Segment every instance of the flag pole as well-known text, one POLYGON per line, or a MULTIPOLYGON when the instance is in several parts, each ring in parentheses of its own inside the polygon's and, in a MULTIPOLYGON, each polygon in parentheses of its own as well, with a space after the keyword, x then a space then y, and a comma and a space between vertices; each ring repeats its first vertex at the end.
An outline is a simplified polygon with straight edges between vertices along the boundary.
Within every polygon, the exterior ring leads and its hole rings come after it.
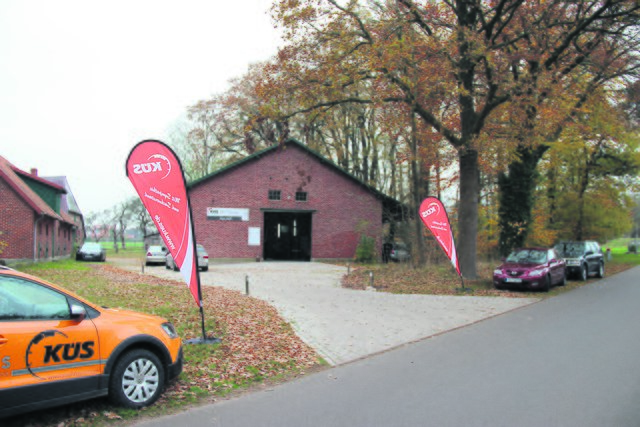
MULTIPOLYGON (((222 341, 214 336, 207 338, 205 327, 205 318, 204 314, 202 293, 201 286, 200 271, 198 265, 197 242, 194 225, 190 197, 188 190, 187 193, 187 200, 189 208, 189 218, 192 236, 193 236, 193 260, 196 271, 196 276, 199 308, 201 319, 202 338, 197 338, 186 340, 186 344, 216 344, 222 341)), ((184 178, 184 171, 183 176, 184 178)))
POLYGON ((202 337, 185 341, 187 343, 213 344, 221 341, 216 337, 207 338, 205 324, 200 275, 198 265, 197 245, 190 198, 181 162, 177 155, 168 145, 158 140, 144 140, 135 145, 127 158, 125 169, 127 176, 133 185, 145 208, 152 217, 160 235, 176 261, 180 258, 180 269, 192 295, 199 306, 201 319, 202 337), (189 250, 192 251, 191 271, 187 274, 187 270, 183 270, 189 250), (166 214, 169 218, 168 227, 164 225, 160 218, 166 214), (179 174, 172 172, 172 160, 177 163, 179 174), (180 245, 177 249, 171 238, 178 238, 180 245), (188 209, 180 210, 183 202, 187 203, 188 209), (189 234, 185 241, 192 246, 184 245, 187 229, 189 234), (194 284, 197 288, 197 294, 193 288, 194 284), (162 180, 171 176, 168 181, 162 180), (181 214, 178 218, 175 213, 181 214), (186 253, 182 250, 186 247, 186 253))
POLYGON ((465 285, 464 280, 462 275, 460 273, 459 277, 460 277, 462 287, 460 288, 456 288, 456 291, 461 292, 472 292, 474 291, 470 288, 466 288, 465 285))

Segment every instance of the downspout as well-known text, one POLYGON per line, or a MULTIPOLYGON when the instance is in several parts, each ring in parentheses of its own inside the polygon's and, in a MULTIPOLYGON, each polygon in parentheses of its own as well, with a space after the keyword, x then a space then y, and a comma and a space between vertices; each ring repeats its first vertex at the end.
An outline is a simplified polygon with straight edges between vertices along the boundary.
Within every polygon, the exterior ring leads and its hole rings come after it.
POLYGON ((46 214, 42 213, 39 218, 37 218, 34 224, 34 242, 33 261, 37 263, 37 239, 38 225, 39 221, 43 219, 45 215, 46 214))

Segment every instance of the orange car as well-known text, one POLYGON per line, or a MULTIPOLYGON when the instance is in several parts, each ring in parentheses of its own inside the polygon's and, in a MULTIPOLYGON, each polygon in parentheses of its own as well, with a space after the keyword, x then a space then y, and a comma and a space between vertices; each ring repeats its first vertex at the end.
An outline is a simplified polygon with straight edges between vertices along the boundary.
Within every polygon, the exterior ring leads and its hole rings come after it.
POLYGON ((57 286, 29 275, 0 266, 0 418, 86 399, 108 395, 115 404, 131 408, 140 408, 151 404, 157 400, 167 382, 181 373, 183 360, 181 341, 172 324, 159 317, 129 311, 99 307, 57 286))

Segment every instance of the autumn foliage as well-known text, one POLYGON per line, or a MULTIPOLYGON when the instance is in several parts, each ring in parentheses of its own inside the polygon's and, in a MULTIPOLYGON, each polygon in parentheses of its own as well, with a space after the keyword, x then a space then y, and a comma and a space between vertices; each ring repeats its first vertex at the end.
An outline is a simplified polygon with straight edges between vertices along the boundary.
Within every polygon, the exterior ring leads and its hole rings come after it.
MULTIPOLYGON (((454 209, 461 267, 466 277, 477 277, 476 257, 486 248, 503 250, 532 241, 549 242, 567 229, 564 199, 577 195, 583 207, 571 229, 575 238, 588 235, 597 239, 615 233, 595 211, 591 216, 587 199, 598 200, 605 188, 615 191, 615 179, 633 175, 635 160, 626 155, 626 169, 600 159, 599 167, 611 166, 611 174, 602 174, 592 167, 580 169, 569 167, 568 153, 577 154, 582 146, 598 146, 594 111, 608 105, 610 122, 631 124, 624 118, 633 108, 623 102, 621 88, 633 86, 638 63, 637 43, 640 4, 633 0, 611 1, 435 1, 401 0, 374 2, 326 0, 281 0, 274 3, 272 16, 283 33, 284 44, 274 59, 251 67, 246 75, 233 81, 229 91, 195 105, 189 110, 198 128, 190 135, 200 139, 199 151, 211 149, 230 160, 293 136, 363 180, 405 203, 413 213, 425 195, 439 195, 454 209), (592 176, 585 186, 556 186, 552 176, 572 174, 572 180, 585 171, 592 176), (602 224, 585 233, 594 221, 602 224), (594 132, 583 132, 586 126, 595 126, 594 132)), ((615 146, 630 154, 635 144, 627 129, 608 132, 605 151, 612 155, 615 146)), ((425 249, 418 222, 408 228, 412 244, 420 256, 425 249)), ((614 209, 627 210, 627 203, 620 203, 614 209)))

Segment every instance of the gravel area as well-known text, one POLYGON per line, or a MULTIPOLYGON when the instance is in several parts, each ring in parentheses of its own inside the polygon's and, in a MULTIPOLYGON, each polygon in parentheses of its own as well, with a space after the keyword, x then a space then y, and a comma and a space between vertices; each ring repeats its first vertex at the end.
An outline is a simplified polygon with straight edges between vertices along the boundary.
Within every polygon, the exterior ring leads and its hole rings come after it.
MULTIPOLYGON (((293 327, 298 335, 332 365, 342 364, 408 343, 454 329, 536 302, 538 298, 519 298, 421 295, 396 295, 372 290, 362 291, 346 289, 340 286, 341 277, 348 272, 346 267, 316 262, 307 263, 291 262, 258 262, 250 263, 210 264, 209 272, 201 272, 201 285, 206 286, 220 286, 245 293, 248 279, 249 295, 271 303, 293 327)), ((160 266, 144 267, 144 273, 175 280, 182 280, 180 274, 160 266)), ((140 261, 114 259, 109 261, 121 268, 141 272, 140 261)))

